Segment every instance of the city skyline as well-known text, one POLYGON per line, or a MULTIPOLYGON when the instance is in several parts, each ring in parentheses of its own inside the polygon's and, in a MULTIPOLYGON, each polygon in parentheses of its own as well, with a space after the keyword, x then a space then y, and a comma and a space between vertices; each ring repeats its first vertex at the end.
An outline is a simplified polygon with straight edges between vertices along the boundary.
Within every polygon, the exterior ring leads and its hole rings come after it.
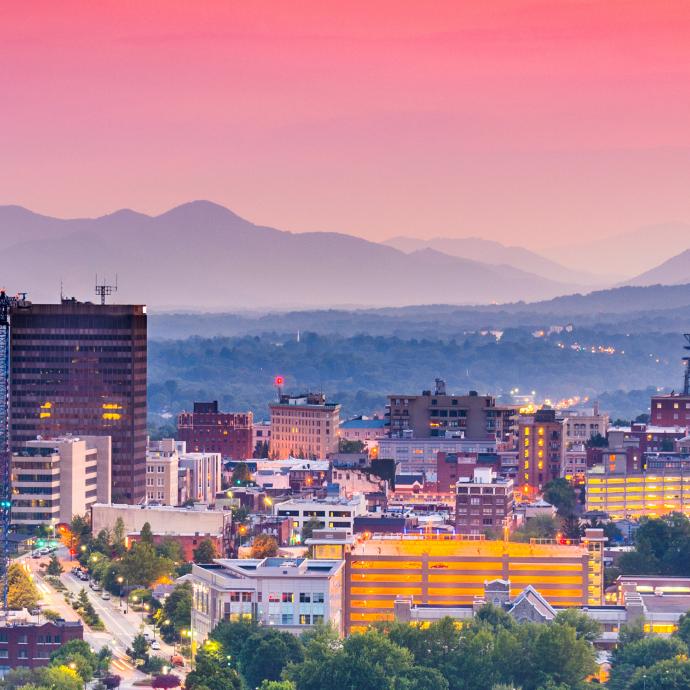
POLYGON ((306 1, 286 8, 277 3, 240 6, 206 2, 203 12, 185 3, 106 4, 93 7, 71 2, 72 9, 39 2, 41 22, 35 22, 37 5, 8 7, 1 31, 5 69, 0 76, 6 99, 2 140, 5 164, 0 175, 1 203, 14 203, 57 217, 97 216, 125 207, 153 214, 195 198, 211 199, 258 223, 299 231, 340 231, 380 241, 395 235, 478 237, 516 244, 557 247, 573 236, 582 241, 629 232, 650 224, 690 222, 688 145, 690 51, 686 41, 690 12, 682 2, 668 2, 650 12, 647 2, 512 2, 438 4, 433 12, 414 4, 352 3, 337 11, 306 1))

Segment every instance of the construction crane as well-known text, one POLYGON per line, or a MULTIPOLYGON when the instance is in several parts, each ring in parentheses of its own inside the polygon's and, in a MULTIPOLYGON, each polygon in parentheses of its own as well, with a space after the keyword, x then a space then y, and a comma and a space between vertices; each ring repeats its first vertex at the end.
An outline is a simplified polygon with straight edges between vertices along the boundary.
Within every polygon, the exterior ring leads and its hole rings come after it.
POLYGON ((9 420, 10 392, 10 326, 12 310, 16 308, 24 308, 29 306, 26 297, 26 293, 21 293, 15 296, 8 296, 4 290, 0 290, 0 540, 0 576, 2 580, 2 598, 5 617, 8 613, 8 594, 9 588, 8 573, 10 561, 10 552, 9 535, 11 520, 12 493, 11 480, 11 471, 10 424, 9 420))

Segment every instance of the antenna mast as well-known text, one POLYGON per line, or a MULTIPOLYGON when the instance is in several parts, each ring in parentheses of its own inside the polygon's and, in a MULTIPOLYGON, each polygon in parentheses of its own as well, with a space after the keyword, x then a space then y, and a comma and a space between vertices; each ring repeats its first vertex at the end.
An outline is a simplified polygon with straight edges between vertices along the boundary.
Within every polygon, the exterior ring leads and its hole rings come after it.
POLYGON ((95 287, 95 291, 96 295, 100 296, 100 301, 101 305, 106 305, 106 297, 117 291, 118 287, 117 280, 117 273, 116 275, 115 285, 110 285, 105 282, 99 284, 98 280, 98 276, 96 274, 95 287))
MULTIPOLYGON (((682 358, 685 365, 683 395, 687 397, 690 393, 690 356, 686 356, 682 358)), ((685 332, 684 337, 687 343, 684 347, 685 351, 690 351, 690 334, 685 332)))

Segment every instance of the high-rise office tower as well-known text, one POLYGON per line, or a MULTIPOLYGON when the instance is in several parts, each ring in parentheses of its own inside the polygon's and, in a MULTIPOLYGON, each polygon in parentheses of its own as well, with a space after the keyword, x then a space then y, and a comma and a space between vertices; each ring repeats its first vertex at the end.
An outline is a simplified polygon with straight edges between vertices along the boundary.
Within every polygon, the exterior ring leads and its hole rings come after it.
POLYGON ((57 304, 34 304, 12 313, 10 376, 11 388, 10 410, 12 450, 19 451, 25 443, 40 436, 48 438, 69 435, 111 436, 112 440, 112 501, 123 503, 137 503, 145 499, 146 485, 146 387, 147 365, 147 319, 145 305, 99 305, 70 299, 57 304))

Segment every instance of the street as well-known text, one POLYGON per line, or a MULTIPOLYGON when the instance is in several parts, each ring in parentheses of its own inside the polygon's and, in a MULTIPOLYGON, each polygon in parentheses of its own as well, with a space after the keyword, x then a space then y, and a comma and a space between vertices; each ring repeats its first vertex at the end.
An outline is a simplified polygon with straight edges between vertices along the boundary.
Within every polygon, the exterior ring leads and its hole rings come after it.
MULTIPOLYGON (((143 680, 147 676, 136 669, 128 658, 126 652, 134 637, 145 630, 151 634, 156 633, 153 626, 144 624, 142 613, 130 610, 125 614, 118 597, 113 595, 109 601, 101 598, 102 592, 94 592, 89 588, 88 583, 80 580, 69 571, 79 563, 69 560, 67 549, 59 548, 58 557, 65 572, 60 577, 61 583, 76 597, 83 588, 107 629, 101 632, 93 631, 84 624, 84 638, 96 651, 107 645, 113 652, 112 671, 123 678, 121 687, 126 688, 134 687, 133 682, 143 680)), ((57 611, 65 620, 80 620, 79 616, 64 600, 64 592, 58 592, 46 582, 41 573, 40 564, 46 562, 47 558, 34 559, 27 555, 17 560, 27 563, 42 597, 41 608, 57 611)), ((169 661, 174 648, 167 644, 156 634, 155 638, 161 646, 160 650, 150 650, 151 655, 159 656, 169 661)))

